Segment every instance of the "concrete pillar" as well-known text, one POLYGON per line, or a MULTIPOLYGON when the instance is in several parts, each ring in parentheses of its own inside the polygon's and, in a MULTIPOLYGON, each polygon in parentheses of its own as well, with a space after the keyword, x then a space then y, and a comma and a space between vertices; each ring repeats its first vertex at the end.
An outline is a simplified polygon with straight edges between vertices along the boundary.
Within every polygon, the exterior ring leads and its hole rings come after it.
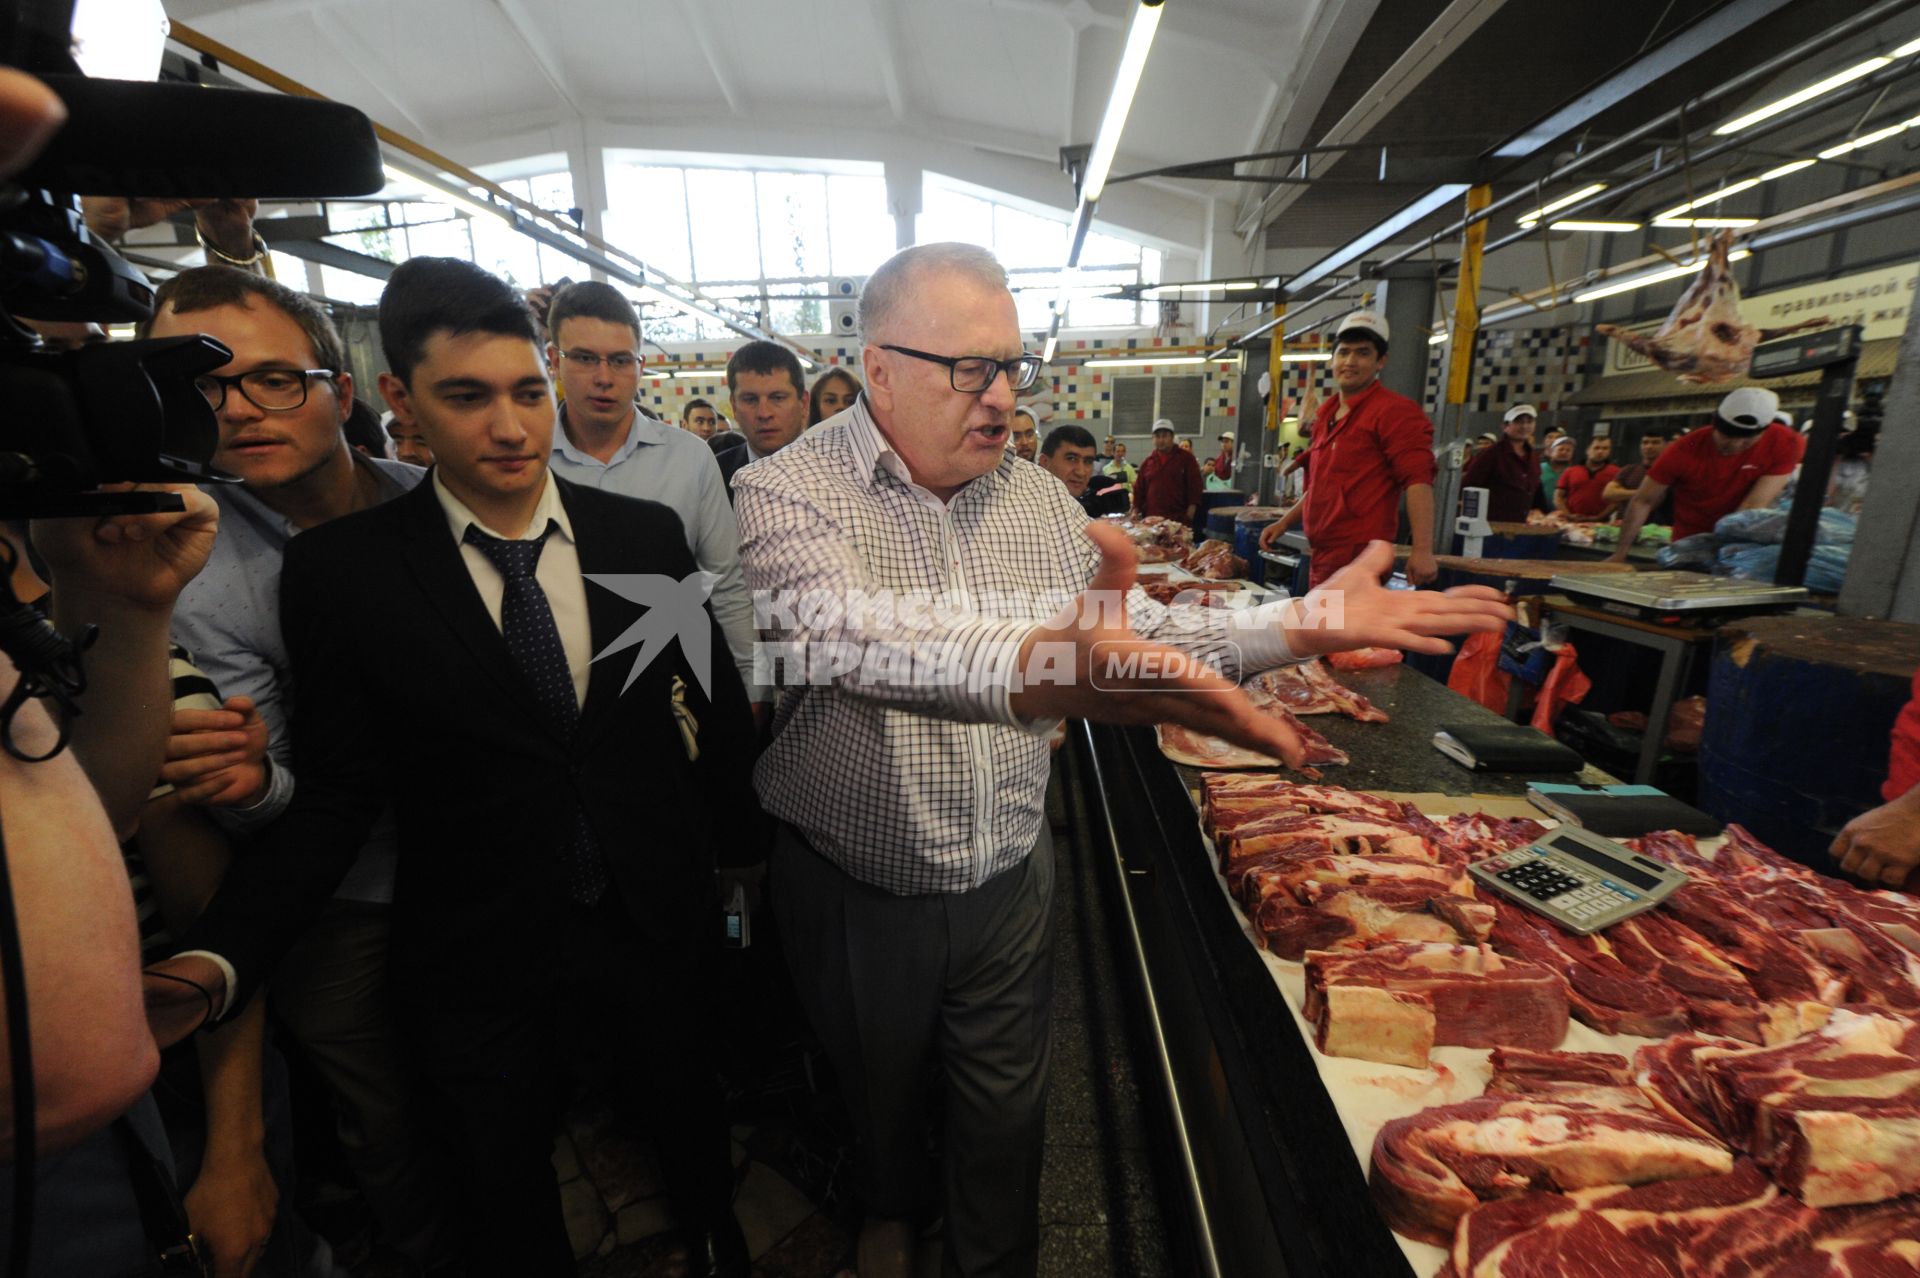
POLYGON ((923 170, 916 165, 890 159, 884 164, 889 206, 896 222, 896 249, 912 247, 916 239, 916 219, 922 208, 922 192, 923 170))
POLYGON ((1384 386, 1421 404, 1425 401, 1425 385, 1428 366, 1428 331, 1433 323, 1435 299, 1434 267, 1430 262, 1406 263, 1386 267, 1377 277, 1379 281, 1374 308, 1383 314, 1392 332, 1388 362, 1380 380, 1384 386))
POLYGON ((1911 309, 1884 404, 1883 427, 1876 445, 1869 484, 1837 609, 1841 615, 1920 622, 1920 504, 1913 499, 1920 477, 1920 431, 1911 427, 1920 417, 1920 327, 1915 308, 1911 309))

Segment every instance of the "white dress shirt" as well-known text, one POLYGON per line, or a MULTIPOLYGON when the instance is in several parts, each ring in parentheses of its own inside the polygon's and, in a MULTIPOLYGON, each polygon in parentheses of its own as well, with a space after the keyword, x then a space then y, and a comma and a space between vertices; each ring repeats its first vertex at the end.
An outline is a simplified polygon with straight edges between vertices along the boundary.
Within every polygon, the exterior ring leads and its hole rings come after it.
MULTIPOLYGON (((829 683, 784 677, 771 743, 755 769, 756 788, 767 811, 795 826, 816 850, 853 876, 895 894, 968 891, 1017 864, 1031 851, 1041 827, 1052 724, 1023 724, 1010 709, 1010 685, 1025 636, 1088 587, 1100 555, 1084 532, 1088 517, 1055 476, 1012 455, 945 501, 916 484, 869 414, 863 396, 853 407, 734 477, 745 573, 774 643, 854 657, 829 683), (781 598, 848 600, 936 596, 943 605, 884 616, 862 609, 779 608, 781 598)), ((1126 602, 1134 631, 1209 659, 1231 678, 1292 659, 1276 610, 1167 609, 1135 589, 1126 602)))
POLYGON ((537 540, 551 521, 557 529, 547 537, 536 571, 536 579, 547 598, 571 671, 577 702, 584 703, 593 653, 586 592, 572 526, 551 474, 546 474, 540 500, 524 532, 517 538, 509 538, 487 525, 445 487, 437 468, 430 480, 474 585, 496 628, 501 626, 505 578, 480 548, 464 541, 469 525, 502 540, 537 540))

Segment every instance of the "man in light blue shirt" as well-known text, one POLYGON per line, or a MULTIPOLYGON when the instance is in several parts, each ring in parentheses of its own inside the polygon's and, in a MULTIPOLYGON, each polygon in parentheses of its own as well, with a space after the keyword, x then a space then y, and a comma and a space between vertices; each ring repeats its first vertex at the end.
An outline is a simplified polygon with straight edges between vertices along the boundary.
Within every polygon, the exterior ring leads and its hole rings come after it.
POLYGON ((759 717, 771 697, 753 683, 753 610, 740 567, 738 529, 719 466, 699 436, 641 416, 634 405, 641 363, 636 352, 641 337, 638 317, 630 302, 610 285, 589 281, 565 286, 555 294, 548 314, 548 360, 566 393, 550 463, 554 473, 574 483, 663 504, 678 513, 691 551, 699 567, 717 578, 709 601, 759 717))

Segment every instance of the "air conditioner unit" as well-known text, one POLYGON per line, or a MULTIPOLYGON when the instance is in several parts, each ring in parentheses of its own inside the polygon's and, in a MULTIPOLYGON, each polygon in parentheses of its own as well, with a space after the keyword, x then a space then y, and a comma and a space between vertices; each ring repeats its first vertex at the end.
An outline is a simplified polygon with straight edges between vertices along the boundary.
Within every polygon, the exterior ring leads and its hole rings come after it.
POLYGON ((839 336, 853 337, 858 335, 857 303, 865 282, 865 277, 831 277, 829 281, 829 309, 832 333, 839 336))

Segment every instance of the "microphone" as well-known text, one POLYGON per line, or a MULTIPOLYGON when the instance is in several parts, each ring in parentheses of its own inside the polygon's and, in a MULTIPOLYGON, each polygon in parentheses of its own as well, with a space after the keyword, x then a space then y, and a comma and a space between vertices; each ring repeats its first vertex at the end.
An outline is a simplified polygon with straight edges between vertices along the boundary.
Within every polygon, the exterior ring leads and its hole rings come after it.
POLYGON ((35 162, 13 180, 19 186, 72 193, 178 198, 251 197, 293 199, 371 194, 385 185, 381 154, 370 120, 347 104, 256 91, 185 84, 105 80, 63 73, 39 76, 62 99, 70 116, 35 162))

